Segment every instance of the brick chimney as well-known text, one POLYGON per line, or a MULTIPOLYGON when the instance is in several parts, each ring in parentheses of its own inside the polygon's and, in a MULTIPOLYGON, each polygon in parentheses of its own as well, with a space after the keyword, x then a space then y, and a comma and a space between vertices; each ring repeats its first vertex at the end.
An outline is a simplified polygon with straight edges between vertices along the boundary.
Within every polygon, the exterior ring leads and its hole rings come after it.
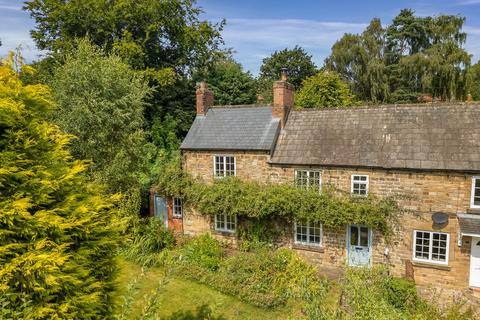
POLYGON ((272 117, 280 119, 281 124, 281 128, 284 128, 286 122, 291 108, 293 107, 294 99, 294 89, 293 85, 287 82, 286 68, 281 68, 281 79, 273 83, 273 98, 272 117))
POLYGON ((470 93, 467 95, 467 99, 466 102, 469 103, 473 102, 473 98, 471 94, 470 93))
POLYGON ((203 81, 197 85, 196 94, 196 114, 199 115, 206 115, 207 111, 208 111, 209 107, 212 107, 214 103, 214 97, 213 92, 208 89, 207 84, 203 81))

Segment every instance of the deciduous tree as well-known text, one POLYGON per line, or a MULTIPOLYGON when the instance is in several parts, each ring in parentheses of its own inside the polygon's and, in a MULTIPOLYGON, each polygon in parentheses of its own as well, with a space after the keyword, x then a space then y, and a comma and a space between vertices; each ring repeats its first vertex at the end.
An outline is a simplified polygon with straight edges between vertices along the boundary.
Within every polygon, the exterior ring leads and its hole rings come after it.
POLYGON ((79 159, 87 159, 93 161, 94 165, 90 170, 93 177, 106 184, 112 192, 126 191, 132 188, 139 187, 143 176, 147 170, 143 113, 147 98, 151 90, 141 74, 133 70, 118 57, 112 54, 108 55, 85 40, 81 40, 71 54, 67 54, 64 64, 55 70, 51 84, 54 96, 58 106, 52 116, 55 123, 59 125, 62 130, 76 136, 71 145, 72 155, 79 159))
POLYGON ((347 84, 335 73, 331 72, 320 71, 315 75, 304 80, 300 89, 295 97, 295 105, 299 107, 310 108, 320 108, 343 107, 353 106, 354 98, 349 89, 347 84))

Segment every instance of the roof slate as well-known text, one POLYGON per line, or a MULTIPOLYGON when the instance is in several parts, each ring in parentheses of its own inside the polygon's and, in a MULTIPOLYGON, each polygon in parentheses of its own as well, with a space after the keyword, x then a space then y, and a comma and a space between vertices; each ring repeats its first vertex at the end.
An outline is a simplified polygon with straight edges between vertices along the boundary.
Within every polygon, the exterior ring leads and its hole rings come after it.
POLYGON ((186 137, 181 145, 180 149, 199 150, 248 150, 271 151, 279 132, 279 119, 272 118, 271 106, 225 106, 210 108, 205 116, 197 116, 194 121, 186 137))
POLYGON ((480 171, 480 105, 464 105, 424 104, 422 105, 398 105, 344 109, 324 110, 311 110, 291 111, 285 127, 280 134, 270 163, 297 165, 319 165, 392 168, 403 169, 480 171))

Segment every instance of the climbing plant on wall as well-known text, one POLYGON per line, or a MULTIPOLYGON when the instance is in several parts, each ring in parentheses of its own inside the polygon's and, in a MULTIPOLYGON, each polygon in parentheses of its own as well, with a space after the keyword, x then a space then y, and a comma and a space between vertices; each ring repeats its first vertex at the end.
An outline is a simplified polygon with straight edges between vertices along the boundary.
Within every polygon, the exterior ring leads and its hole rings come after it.
POLYGON ((399 210, 396 200, 392 197, 380 198, 373 195, 366 197, 361 197, 342 194, 328 187, 321 192, 297 188, 293 184, 263 184, 256 182, 244 181, 234 177, 216 180, 209 184, 194 179, 180 169, 179 164, 170 164, 165 168, 158 184, 158 190, 166 195, 183 197, 186 204, 193 207, 205 215, 225 214, 249 218, 282 218, 287 221, 303 220, 319 222, 330 227, 340 227, 350 224, 363 224, 374 228, 387 235, 391 231, 389 222, 394 219, 399 210))

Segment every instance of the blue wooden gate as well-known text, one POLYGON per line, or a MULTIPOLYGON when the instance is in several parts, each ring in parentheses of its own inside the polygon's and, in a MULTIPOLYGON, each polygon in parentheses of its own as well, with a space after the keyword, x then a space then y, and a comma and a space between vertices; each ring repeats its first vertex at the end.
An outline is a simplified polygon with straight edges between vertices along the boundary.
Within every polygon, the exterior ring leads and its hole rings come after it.
POLYGON ((372 233, 371 228, 361 225, 349 225, 347 229, 347 259, 348 265, 353 266, 371 266, 372 238, 372 233))
POLYGON ((154 209, 155 217, 162 220, 164 224, 165 228, 168 228, 168 212, 166 200, 165 198, 157 194, 155 194, 154 199, 154 209))

